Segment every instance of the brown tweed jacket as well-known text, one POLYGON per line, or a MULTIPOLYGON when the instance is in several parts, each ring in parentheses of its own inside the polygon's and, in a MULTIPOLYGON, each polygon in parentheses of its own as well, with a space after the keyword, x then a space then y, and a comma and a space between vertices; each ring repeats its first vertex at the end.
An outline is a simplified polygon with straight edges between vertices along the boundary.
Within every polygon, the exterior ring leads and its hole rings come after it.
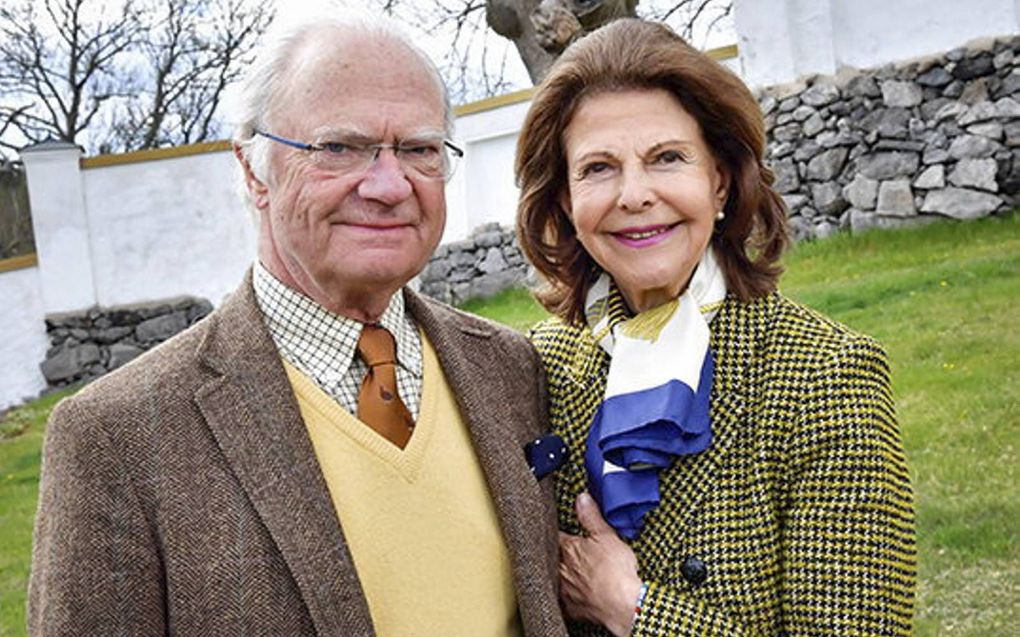
MULTIPOLYGON (((46 436, 29 595, 29 628, 32 635, 374 635, 372 621, 359 580, 282 364, 254 299, 249 278, 211 317, 60 404, 52 415, 46 436)), ((407 292, 407 307, 434 345, 472 436, 499 515, 512 564, 521 618, 527 635, 565 635, 556 595, 556 520, 551 481, 535 482, 526 464, 521 447, 546 428, 544 379, 537 356, 521 335, 407 292)), ((457 604, 456 599, 437 599, 436 604, 457 604)))

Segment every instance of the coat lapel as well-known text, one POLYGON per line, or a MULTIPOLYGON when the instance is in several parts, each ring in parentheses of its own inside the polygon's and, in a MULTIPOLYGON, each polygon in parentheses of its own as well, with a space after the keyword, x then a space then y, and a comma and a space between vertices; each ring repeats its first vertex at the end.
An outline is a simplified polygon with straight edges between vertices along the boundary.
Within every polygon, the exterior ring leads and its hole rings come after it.
POLYGON ((706 452, 681 458, 660 475, 660 491, 669 495, 656 510, 649 515, 646 528, 634 545, 636 552, 644 558, 643 571, 651 573, 655 568, 681 562, 674 553, 682 549, 686 531, 700 514, 700 505, 705 496, 717 487, 720 470, 736 440, 751 433, 744 424, 744 418, 754 381, 751 377, 758 336, 749 306, 730 296, 712 322, 711 345, 716 365, 713 381, 710 415, 714 441, 706 452))
POLYGON ((218 374, 201 388, 195 398, 219 446, 293 574, 319 635, 374 635, 367 604, 317 460, 281 362, 256 304, 249 274, 240 288, 217 310, 202 349, 203 361, 218 374))
POLYGON ((405 293, 408 309, 434 346, 446 379, 455 396, 463 419, 467 426, 499 517, 514 574, 520 612, 526 631, 530 625, 545 634, 556 634, 563 628, 559 616, 551 617, 541 609, 557 606, 555 593, 549 584, 546 564, 550 561, 549 550, 555 551, 555 520, 551 492, 544 494, 524 460, 523 441, 515 438, 508 404, 517 397, 502 389, 501 374, 520 373, 502 368, 499 347, 494 330, 476 321, 464 321, 448 310, 432 306, 412 292, 405 293), (544 580, 537 582, 535 573, 547 574, 544 580))

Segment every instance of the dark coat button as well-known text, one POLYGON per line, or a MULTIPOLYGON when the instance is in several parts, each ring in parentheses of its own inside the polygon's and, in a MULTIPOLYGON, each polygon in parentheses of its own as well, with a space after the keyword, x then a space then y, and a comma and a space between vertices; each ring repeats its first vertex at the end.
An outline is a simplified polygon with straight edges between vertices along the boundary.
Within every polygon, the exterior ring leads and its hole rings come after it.
POLYGON ((685 558, 681 568, 681 572, 686 581, 695 587, 703 583, 707 577, 707 568, 705 564, 700 558, 689 556, 685 558))

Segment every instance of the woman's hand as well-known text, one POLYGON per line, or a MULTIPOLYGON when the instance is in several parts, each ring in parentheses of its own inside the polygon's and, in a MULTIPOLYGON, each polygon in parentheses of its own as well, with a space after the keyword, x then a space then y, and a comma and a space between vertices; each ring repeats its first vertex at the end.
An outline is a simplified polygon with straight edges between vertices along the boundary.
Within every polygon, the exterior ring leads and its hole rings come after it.
POLYGON ((631 548, 619 538, 615 531, 603 518, 593 498, 586 492, 577 497, 575 505, 578 520, 589 536, 581 537, 563 533, 559 533, 561 596, 564 609, 569 618, 603 625, 618 637, 629 635, 632 625, 635 604, 642 585, 637 569, 637 561, 631 548))

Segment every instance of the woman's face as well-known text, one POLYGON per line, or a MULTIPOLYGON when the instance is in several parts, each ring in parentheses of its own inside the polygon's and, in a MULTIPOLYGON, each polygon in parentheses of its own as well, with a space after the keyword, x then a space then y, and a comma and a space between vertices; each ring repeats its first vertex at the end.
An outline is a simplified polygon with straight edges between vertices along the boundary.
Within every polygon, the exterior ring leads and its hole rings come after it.
POLYGON ((602 93, 584 99, 564 132, 569 186, 560 203, 570 216, 580 242, 595 261, 613 277, 633 312, 640 312, 677 297, 684 290, 711 237, 716 215, 726 201, 728 180, 705 143, 698 123, 668 91, 657 89, 602 93))

